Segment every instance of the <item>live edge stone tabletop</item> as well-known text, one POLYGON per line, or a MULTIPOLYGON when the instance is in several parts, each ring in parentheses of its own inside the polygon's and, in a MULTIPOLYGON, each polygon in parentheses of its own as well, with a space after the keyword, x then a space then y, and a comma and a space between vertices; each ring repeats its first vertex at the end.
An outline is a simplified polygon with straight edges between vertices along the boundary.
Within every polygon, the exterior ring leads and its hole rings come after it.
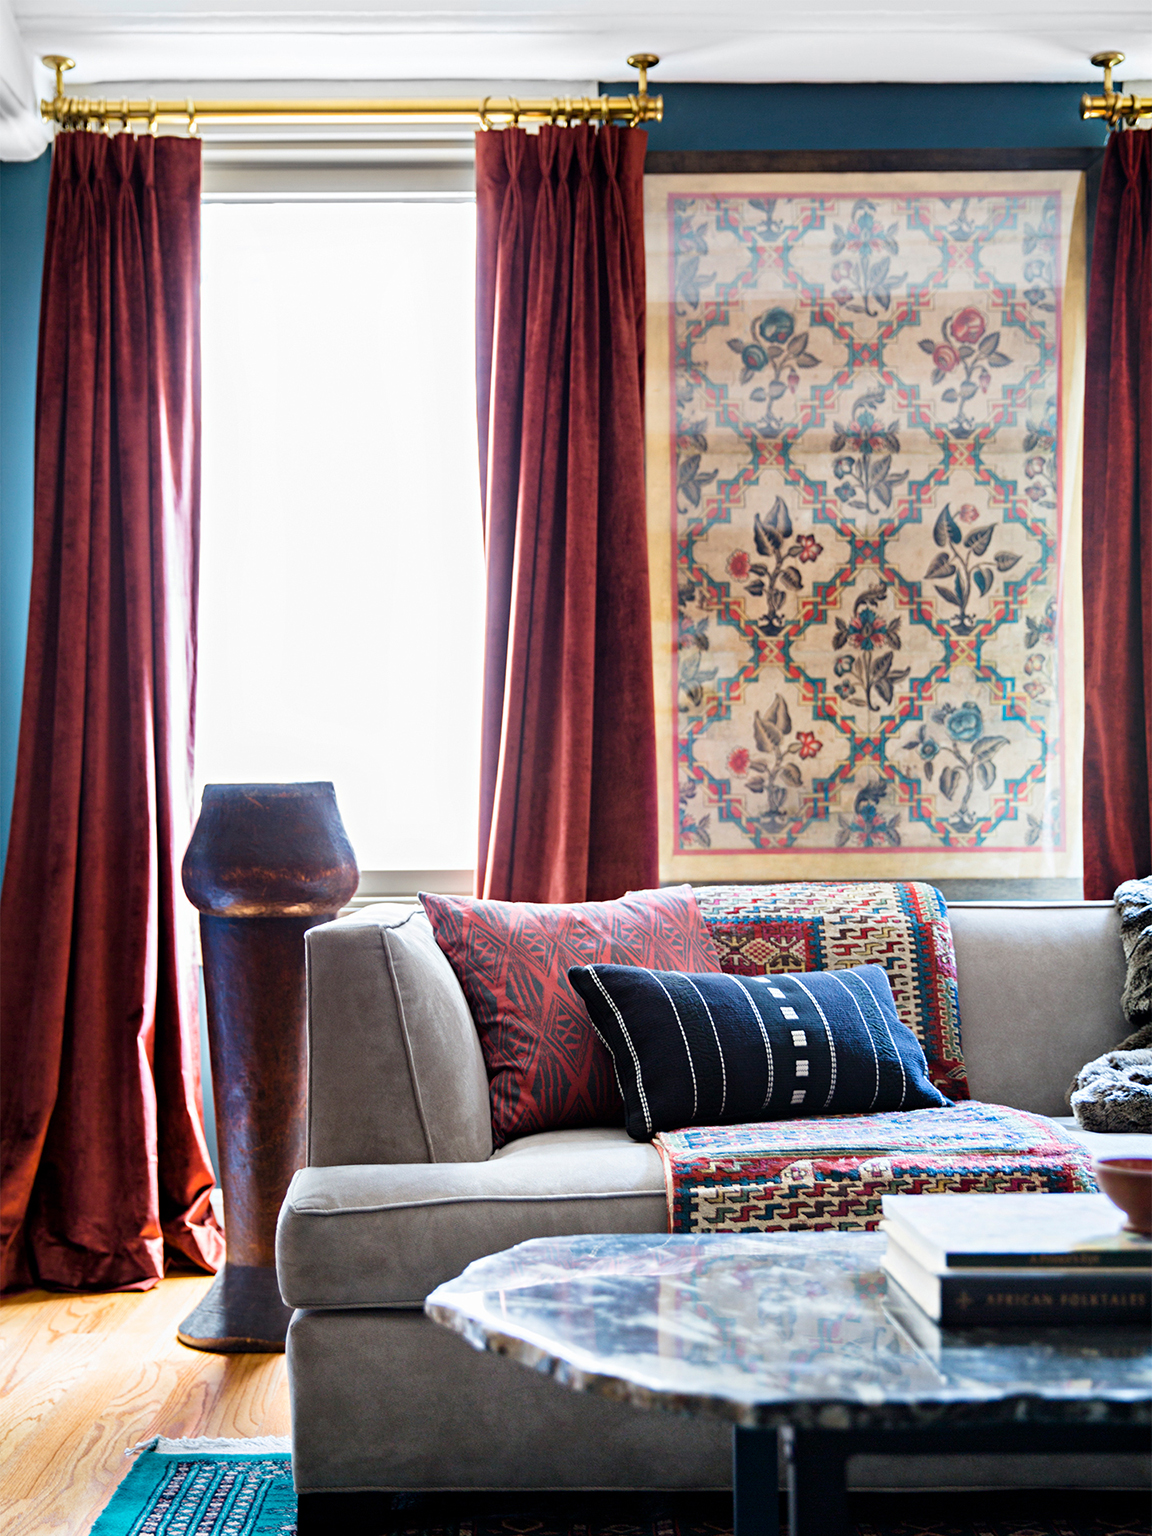
POLYGON ((734 1426, 734 1536, 773 1536, 777 1529, 777 1435, 788 1463, 791 1536, 837 1536, 847 1531, 846 1458, 861 1453, 1144 1450, 1148 1443, 1152 1350, 1143 1329, 1090 1327, 941 1331, 888 1295, 880 1265, 886 1239, 878 1233, 800 1232, 740 1235, 616 1235, 537 1239, 477 1261, 427 1297, 426 1312, 480 1349, 504 1353, 573 1390, 600 1393, 645 1408, 730 1419, 734 1426))

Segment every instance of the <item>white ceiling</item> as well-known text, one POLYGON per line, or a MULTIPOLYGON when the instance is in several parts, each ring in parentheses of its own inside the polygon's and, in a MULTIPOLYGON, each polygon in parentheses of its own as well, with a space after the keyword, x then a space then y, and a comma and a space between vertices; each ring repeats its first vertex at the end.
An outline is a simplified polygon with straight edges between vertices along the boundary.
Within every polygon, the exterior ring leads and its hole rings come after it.
POLYGON ((652 86, 662 81, 1079 81, 1097 78, 1086 57, 1094 51, 1117 47, 1129 56, 1119 78, 1152 76, 1152 27, 1146 0, 900 0, 625 0, 444 0, 439 6, 402 0, 360 0, 359 9, 348 9, 350 0, 304 0, 296 7, 279 0, 12 0, 17 26, 32 53, 65 52, 78 61, 69 85, 161 80, 617 80, 627 77, 626 54, 647 49, 662 56, 652 86))

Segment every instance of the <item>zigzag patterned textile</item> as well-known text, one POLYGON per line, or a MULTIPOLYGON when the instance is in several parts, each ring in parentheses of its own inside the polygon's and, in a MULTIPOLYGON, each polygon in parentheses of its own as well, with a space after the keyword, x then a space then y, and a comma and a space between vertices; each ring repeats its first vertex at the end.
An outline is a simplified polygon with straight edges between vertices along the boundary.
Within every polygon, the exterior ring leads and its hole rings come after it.
POLYGON ((923 882, 786 882, 767 886, 722 885, 697 888, 695 894, 725 972, 742 975, 787 974, 879 964, 887 971, 899 1018, 916 1034, 924 1050, 931 1082, 947 1097, 960 1101, 969 1097, 961 1045, 955 957, 945 900, 935 888, 923 882))
POLYGON ((654 1141, 664 1165, 671 1233, 873 1229, 879 1224, 884 1194, 1033 1192, 1095 1192, 1089 1155, 1083 1145, 1045 1118, 1003 1106, 969 1102, 952 1108, 689 1129, 658 1134, 654 1141))

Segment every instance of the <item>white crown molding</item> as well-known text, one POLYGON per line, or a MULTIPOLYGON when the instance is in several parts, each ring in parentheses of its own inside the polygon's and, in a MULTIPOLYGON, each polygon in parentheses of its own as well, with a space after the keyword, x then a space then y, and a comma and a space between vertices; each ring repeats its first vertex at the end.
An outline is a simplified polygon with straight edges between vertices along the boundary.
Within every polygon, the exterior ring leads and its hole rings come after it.
MULTIPOLYGON (((85 92, 113 99, 128 94, 160 99, 187 96, 206 99, 258 97, 289 100, 316 98, 346 99, 395 97, 402 99, 424 97, 479 98, 487 96, 552 97, 598 93, 598 83, 592 78, 582 80, 461 78, 453 79, 326 78, 252 77, 246 79, 227 77, 192 79, 170 77, 159 79, 128 77, 84 83, 85 92)), ((65 76, 66 91, 75 82, 72 72, 65 76)))
POLYGON ((65 51, 77 60, 74 87, 139 80, 425 80, 434 75, 462 80, 577 83, 628 78, 625 55, 642 48, 661 55, 651 86, 664 82, 1095 81, 1087 56, 1106 47, 1122 49, 1130 76, 1152 75, 1152 43, 1144 0, 1014 0, 1008 7, 993 0, 924 4, 922 0, 812 0, 800 7, 780 0, 716 0, 703 12, 697 0, 632 0, 616 9, 599 0, 453 0, 451 9, 382 0, 350 10, 311 2, 292 10, 281 0, 211 0, 211 10, 184 0, 160 8, 156 0, 17 0, 16 20, 32 52, 65 51))
POLYGON ((50 141, 50 133, 39 112, 39 88, 48 78, 48 72, 39 65, 25 44, 7 0, 0 0, 0 161, 27 161, 40 157, 50 141))

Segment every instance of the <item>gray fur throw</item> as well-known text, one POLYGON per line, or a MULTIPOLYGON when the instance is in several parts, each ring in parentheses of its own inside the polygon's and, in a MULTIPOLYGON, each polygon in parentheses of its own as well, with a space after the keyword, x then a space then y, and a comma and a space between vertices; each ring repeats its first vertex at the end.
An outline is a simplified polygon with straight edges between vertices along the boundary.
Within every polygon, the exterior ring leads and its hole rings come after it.
POLYGON ((1121 920, 1121 934, 1127 965, 1127 980, 1121 999, 1121 1007, 1133 1032, 1117 1049, 1128 1050, 1152 1046, 1152 878, 1124 882, 1113 894, 1121 920))
POLYGON ((1119 1002, 1132 1032, 1114 1049, 1082 1067, 1069 1090, 1069 1101, 1079 1125, 1085 1130, 1107 1132, 1152 1132, 1152 878, 1124 882, 1114 895, 1120 918, 1122 942, 1127 963, 1126 983, 1119 1002))
POLYGON ((1102 1132, 1152 1132, 1152 1049, 1116 1049, 1098 1058, 1083 1067, 1074 1082, 1070 1102, 1079 1126, 1084 1130, 1102 1132))

